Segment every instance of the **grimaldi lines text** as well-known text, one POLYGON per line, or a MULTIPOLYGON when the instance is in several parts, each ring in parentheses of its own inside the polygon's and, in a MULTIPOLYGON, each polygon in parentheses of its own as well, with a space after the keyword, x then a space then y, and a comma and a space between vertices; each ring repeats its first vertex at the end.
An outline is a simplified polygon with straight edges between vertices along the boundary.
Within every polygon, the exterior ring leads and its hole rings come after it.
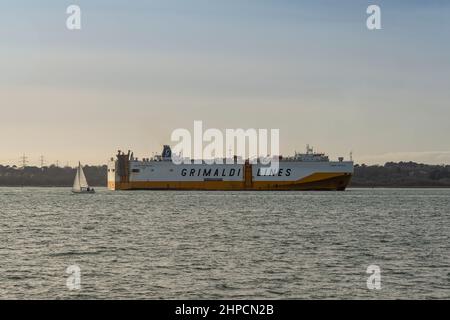
POLYGON ((345 190, 353 174, 353 161, 344 161, 342 157, 335 161, 331 161, 323 154, 314 152, 309 147, 306 153, 297 153, 291 157, 280 157, 278 168, 274 169, 258 162, 252 163, 248 160, 243 163, 238 162, 218 164, 194 163, 174 164, 171 160, 171 152, 170 147, 164 146, 163 153, 150 159, 139 160, 133 157, 133 154, 120 152, 108 164, 108 188, 112 190, 162 189, 173 190, 345 190))

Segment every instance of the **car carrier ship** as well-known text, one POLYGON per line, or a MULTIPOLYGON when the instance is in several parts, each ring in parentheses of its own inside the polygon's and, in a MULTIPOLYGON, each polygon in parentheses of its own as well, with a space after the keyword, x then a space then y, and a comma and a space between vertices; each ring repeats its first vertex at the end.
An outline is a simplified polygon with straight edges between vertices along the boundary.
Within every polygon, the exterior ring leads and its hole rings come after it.
POLYGON ((192 159, 188 163, 176 164, 172 161, 172 153, 170 147, 165 144, 162 154, 149 158, 139 160, 129 151, 125 153, 119 150, 115 158, 111 158, 108 164, 108 189, 113 190, 140 190, 144 189, 157 190, 290 190, 345 190, 353 174, 353 161, 346 161, 341 157, 336 161, 331 161, 324 153, 315 153, 308 145, 306 153, 295 153, 294 156, 286 157, 280 156, 278 169, 267 174, 267 165, 258 162, 254 163, 248 160, 240 161, 235 155, 230 163, 224 159, 223 164, 208 164, 203 161, 196 163, 192 159))

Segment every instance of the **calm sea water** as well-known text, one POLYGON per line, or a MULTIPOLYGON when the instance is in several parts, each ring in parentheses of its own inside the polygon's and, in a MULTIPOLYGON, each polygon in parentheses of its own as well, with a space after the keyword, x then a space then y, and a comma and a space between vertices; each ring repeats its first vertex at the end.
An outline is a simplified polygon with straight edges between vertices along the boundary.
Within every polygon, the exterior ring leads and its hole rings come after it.
POLYGON ((381 299, 406 298, 450 298, 450 189, 352 189, 345 192, 190 192, 160 191, 112 192, 100 188, 95 195, 72 195, 68 188, 0 188, 0 298, 85 298, 89 299, 190 298, 271 298, 275 299, 300 298, 352 299, 357 298, 381 299), (66 286, 66 267, 77 264, 81 271, 81 289, 71 291, 66 286), (381 270, 381 290, 368 290, 366 283, 368 276, 366 270, 369 265, 378 265, 381 270))

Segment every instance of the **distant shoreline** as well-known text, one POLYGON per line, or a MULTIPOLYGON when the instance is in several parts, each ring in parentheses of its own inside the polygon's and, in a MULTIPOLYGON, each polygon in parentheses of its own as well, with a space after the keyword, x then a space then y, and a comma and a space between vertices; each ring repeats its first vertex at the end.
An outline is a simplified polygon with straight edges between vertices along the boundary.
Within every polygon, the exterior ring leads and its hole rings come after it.
MULTIPOLYGON (((378 165, 367 166, 363 164, 354 166, 354 174, 348 188, 389 188, 393 189, 406 188, 425 188, 429 189, 450 188, 450 165, 433 165, 421 164, 413 162, 389 162, 382 166, 378 165)), ((30 167, 20 168, 0 165, 0 187, 71 187, 76 173, 76 169, 69 167, 59 167, 53 166, 40 168, 36 167, 30 167)), ((107 165, 100 166, 84 166, 83 169, 90 185, 94 187, 106 187, 107 183, 107 165)))

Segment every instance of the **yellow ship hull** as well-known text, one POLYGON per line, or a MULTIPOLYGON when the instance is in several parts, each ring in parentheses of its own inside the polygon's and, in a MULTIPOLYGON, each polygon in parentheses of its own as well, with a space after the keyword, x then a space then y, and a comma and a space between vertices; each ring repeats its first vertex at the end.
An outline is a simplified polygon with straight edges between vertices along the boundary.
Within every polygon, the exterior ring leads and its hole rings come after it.
POLYGON ((340 191, 345 190, 349 183, 352 175, 349 173, 314 173, 304 178, 294 181, 253 181, 249 184, 244 181, 130 181, 126 182, 114 181, 108 181, 108 188, 111 190, 218 190, 239 191, 244 190, 267 191, 273 191, 282 190, 286 191, 293 190, 315 190, 340 191))

